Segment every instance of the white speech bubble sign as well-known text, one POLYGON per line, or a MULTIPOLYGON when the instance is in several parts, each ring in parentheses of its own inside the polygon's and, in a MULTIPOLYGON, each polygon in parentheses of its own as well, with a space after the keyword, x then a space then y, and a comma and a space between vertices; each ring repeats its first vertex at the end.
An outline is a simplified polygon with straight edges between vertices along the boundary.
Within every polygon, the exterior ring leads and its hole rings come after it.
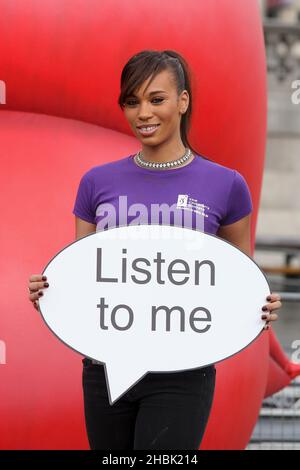
POLYGON ((111 405, 149 372, 171 372, 203 367, 223 360, 239 352, 255 340, 262 331, 265 323, 261 318, 261 308, 270 292, 269 284, 264 274, 250 257, 228 242, 216 236, 188 228, 158 224, 144 225, 121 226, 90 234, 68 245, 52 258, 43 272, 49 282, 49 287, 39 301, 41 314, 47 325, 58 338, 74 350, 104 364, 109 401, 111 405))

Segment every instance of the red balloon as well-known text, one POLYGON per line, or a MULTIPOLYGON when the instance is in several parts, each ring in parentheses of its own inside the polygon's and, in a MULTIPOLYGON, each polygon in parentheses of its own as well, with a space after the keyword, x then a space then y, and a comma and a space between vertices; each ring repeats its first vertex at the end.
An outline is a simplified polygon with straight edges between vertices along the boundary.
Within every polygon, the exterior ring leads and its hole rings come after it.
MULTIPOLYGON (((7 364, 0 367, 1 419, 0 429, 2 449, 88 449, 84 423, 81 383, 81 357, 65 346, 52 335, 27 300, 26 287, 29 275, 34 272, 39 273, 55 253, 74 240, 74 219, 72 209, 80 177, 93 166, 129 155, 140 148, 117 104, 121 70, 129 58, 142 49, 174 49, 185 57, 193 73, 194 110, 190 141, 198 151, 216 162, 238 170, 246 179, 251 191, 254 209, 251 228, 253 249, 264 162, 266 131, 266 92, 265 55, 261 20, 256 0, 205 2, 196 0, 165 2, 154 0, 150 2, 120 1, 75 0, 71 2, 61 0, 20 2, 11 0, 1 4, 0 79, 6 83, 6 104, 0 105, 1 179, 3 228, 1 239, 2 281, 1 318, 1 334, 7 348, 7 364)), ((214 403, 201 449, 244 449, 253 430, 266 389, 269 360, 268 333, 264 333, 241 353, 217 365, 217 379, 214 403)), ((273 370, 272 385, 279 377, 273 370)))

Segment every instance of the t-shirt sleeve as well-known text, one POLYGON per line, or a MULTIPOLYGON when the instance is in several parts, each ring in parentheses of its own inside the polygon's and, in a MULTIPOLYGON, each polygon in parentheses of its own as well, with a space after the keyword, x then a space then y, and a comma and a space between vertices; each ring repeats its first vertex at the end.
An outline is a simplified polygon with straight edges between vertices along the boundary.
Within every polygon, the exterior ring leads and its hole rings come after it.
POLYGON ((252 212, 253 208, 252 200, 251 195, 249 188, 245 179, 238 171, 234 170, 234 177, 228 200, 227 207, 227 211, 220 224, 221 226, 230 224, 235 222, 248 215, 252 212))
POLYGON ((95 217, 93 201, 94 199, 94 183, 88 171, 82 177, 80 181, 75 202, 73 210, 73 214, 86 221, 90 223, 95 223, 95 217))

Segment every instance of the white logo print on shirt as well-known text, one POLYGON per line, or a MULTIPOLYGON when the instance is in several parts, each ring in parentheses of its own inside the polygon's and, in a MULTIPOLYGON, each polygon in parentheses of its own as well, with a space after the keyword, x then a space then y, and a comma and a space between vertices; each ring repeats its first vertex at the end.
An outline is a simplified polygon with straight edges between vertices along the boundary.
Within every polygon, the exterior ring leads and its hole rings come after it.
POLYGON ((206 205, 198 202, 197 199, 191 197, 188 195, 180 194, 178 195, 177 204, 176 208, 181 209, 193 211, 202 215, 207 218, 209 216, 205 213, 205 209, 210 210, 209 206, 206 205))

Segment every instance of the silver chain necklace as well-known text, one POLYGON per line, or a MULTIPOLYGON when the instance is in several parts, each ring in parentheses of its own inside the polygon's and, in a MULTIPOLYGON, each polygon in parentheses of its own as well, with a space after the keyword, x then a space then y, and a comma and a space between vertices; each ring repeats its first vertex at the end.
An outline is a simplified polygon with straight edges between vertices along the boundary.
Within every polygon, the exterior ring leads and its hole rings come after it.
POLYGON ((139 165, 143 167, 149 168, 160 169, 166 169, 170 168, 179 167, 183 165, 193 154, 189 148, 186 148, 186 152, 185 152, 184 156, 178 159, 167 162, 163 162, 161 163, 157 162, 153 162, 144 160, 142 156, 142 152, 140 150, 135 156, 135 158, 139 165))

